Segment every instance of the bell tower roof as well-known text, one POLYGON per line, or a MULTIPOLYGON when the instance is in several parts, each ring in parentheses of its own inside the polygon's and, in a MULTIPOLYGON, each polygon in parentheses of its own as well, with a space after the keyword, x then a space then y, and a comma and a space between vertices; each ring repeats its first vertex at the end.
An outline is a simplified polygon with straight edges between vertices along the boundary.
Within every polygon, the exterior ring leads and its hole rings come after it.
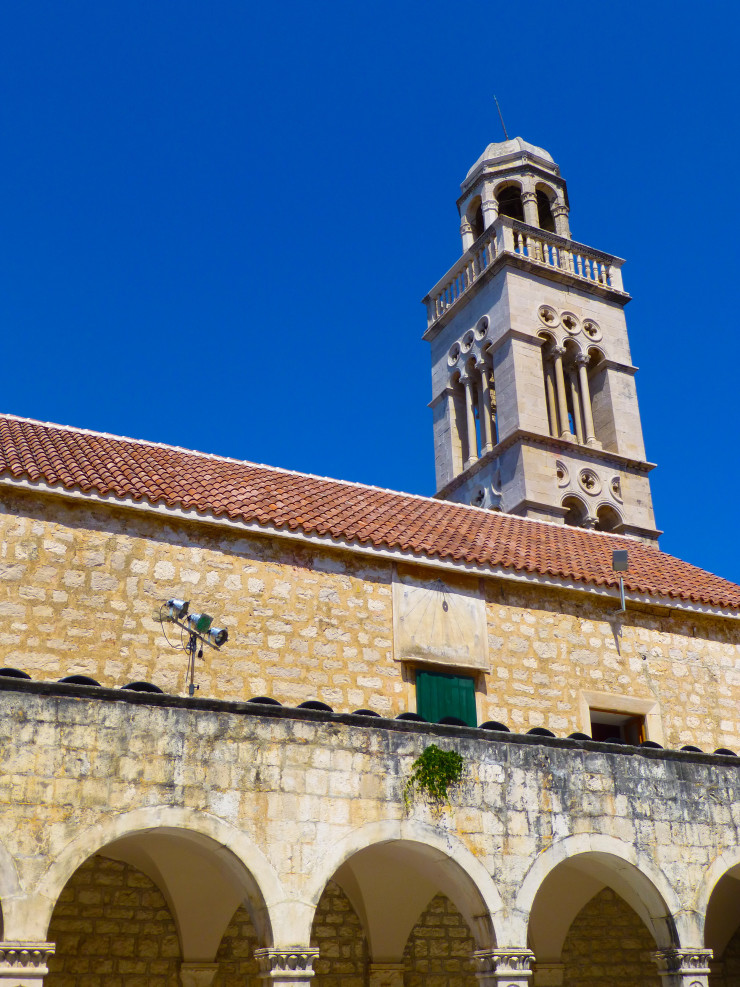
POLYGON ((525 141, 520 136, 503 142, 490 143, 468 172, 462 185, 463 189, 470 184, 471 180, 483 171, 495 171, 525 163, 534 164, 554 174, 559 176, 559 169, 551 155, 544 149, 525 141))

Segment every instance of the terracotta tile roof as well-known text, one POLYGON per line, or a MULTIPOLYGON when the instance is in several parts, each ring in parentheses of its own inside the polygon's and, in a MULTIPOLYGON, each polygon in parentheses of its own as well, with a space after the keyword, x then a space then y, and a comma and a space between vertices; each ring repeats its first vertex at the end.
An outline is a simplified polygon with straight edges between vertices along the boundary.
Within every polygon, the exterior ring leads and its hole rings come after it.
POLYGON ((437 500, 222 458, 173 447, 0 415, 0 474, 75 490, 200 511, 206 514, 337 539, 476 565, 558 577, 587 584, 616 587, 618 583, 611 564, 614 548, 629 548, 631 569, 624 579, 627 589, 633 593, 673 598, 716 607, 740 610, 740 587, 632 539, 521 518, 437 500))

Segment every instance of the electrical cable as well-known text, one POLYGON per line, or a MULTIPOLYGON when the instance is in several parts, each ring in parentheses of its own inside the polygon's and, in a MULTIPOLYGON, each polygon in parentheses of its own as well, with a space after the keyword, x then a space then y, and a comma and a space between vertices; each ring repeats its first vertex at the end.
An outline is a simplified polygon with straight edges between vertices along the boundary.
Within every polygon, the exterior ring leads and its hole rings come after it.
MULTIPOLYGON (((159 617, 163 635, 168 645, 175 650, 178 650, 183 647, 181 642, 180 648, 175 644, 172 643, 169 638, 165 629, 165 621, 163 617, 163 610, 167 604, 160 604, 159 613, 159 617)), ((182 636, 182 628, 181 630, 181 638, 182 636)))

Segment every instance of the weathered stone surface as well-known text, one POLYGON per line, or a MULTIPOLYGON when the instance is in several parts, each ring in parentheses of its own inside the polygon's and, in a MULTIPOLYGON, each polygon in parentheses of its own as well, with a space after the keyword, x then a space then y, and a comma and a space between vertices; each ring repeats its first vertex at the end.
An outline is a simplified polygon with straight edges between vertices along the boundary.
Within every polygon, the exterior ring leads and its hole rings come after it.
MULTIPOLYGON (((190 523, 166 523, 117 511, 3 492, 0 498, 0 563, 19 578, 0 579, 0 664, 19 668, 40 679, 54 680, 70 674, 85 674, 112 688, 143 678, 174 694, 186 692, 185 654, 170 649, 154 616, 167 597, 184 597, 216 615, 230 629, 229 643, 220 653, 207 649, 196 669, 199 695, 238 701, 267 694, 290 706, 317 697, 339 712, 368 707, 388 717, 416 707, 414 671, 404 662, 403 640, 394 640, 393 563, 190 523)), ((694 614, 635 607, 619 620, 610 601, 551 588, 459 575, 446 577, 450 592, 484 594, 488 653, 472 656, 471 664, 491 670, 478 676, 478 721, 502 720, 519 732, 541 725, 562 736, 575 731, 589 732, 587 692, 636 698, 655 706, 656 740, 670 747, 740 748, 740 629, 735 622, 694 614)), ((436 587, 441 573, 407 565, 404 570, 436 587)))
MULTIPOLYGON (((39 893, 55 901, 61 889, 53 883, 56 861, 67 860, 71 869, 112 840, 159 825, 216 833, 252 869, 258 856, 296 904, 318 898, 339 865, 357 850, 387 839, 423 842, 454 862, 486 902, 501 900, 491 915, 496 935, 526 937, 526 915, 542 882, 555 865, 572 854, 604 853, 629 871, 643 872, 667 905, 666 921, 683 937, 697 935, 694 920, 709 867, 722 852, 736 853, 740 840, 740 769, 728 759, 657 752, 613 753, 604 745, 522 738, 491 740, 481 732, 415 725, 360 727, 337 716, 257 715, 238 710, 209 711, 182 699, 178 708, 147 699, 128 703, 35 694, 24 685, 0 694, 4 732, 0 742, 0 843, 9 856, 3 867, 17 873, 19 888, 6 919, 23 912, 19 900, 40 901, 39 893), (403 789, 414 759, 432 738, 464 754, 465 776, 448 809, 437 814, 421 801, 405 807, 403 789)), ((280 918, 281 904, 268 879, 259 890, 276 930, 286 921, 306 935, 311 922, 293 911, 291 920, 280 918)))

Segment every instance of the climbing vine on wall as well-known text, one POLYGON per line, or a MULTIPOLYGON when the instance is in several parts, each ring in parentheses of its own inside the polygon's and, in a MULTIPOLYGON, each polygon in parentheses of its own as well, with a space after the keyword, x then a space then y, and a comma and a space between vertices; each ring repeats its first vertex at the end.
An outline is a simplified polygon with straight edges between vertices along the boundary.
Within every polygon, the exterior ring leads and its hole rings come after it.
POLYGON ((445 803, 449 804, 448 788, 461 780, 464 764, 462 756, 455 751, 441 749, 434 744, 428 745, 412 765, 412 772, 405 786, 404 797, 407 809, 417 789, 430 803, 440 806, 445 803))

